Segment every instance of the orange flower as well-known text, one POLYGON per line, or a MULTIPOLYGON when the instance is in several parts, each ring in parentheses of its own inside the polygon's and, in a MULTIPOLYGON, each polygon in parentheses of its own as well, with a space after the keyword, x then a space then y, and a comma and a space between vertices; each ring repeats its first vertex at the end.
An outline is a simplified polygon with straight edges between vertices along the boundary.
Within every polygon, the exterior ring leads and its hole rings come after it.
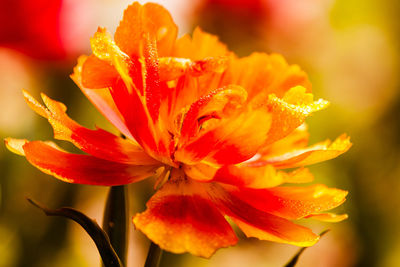
POLYGON ((338 221, 347 217, 323 212, 343 203, 347 192, 321 185, 282 187, 284 183, 308 183, 314 178, 304 166, 333 158, 348 150, 351 145, 347 136, 342 136, 332 143, 328 141, 307 147, 308 135, 304 122, 308 115, 327 106, 327 102, 323 100, 314 101, 307 75, 297 65, 288 65, 280 55, 256 53, 244 58, 238 58, 213 36, 196 29, 191 37, 187 35, 177 39, 177 28, 168 12, 160 5, 135 3, 127 8, 113 40, 105 29, 99 28, 91 40, 93 55, 81 57, 71 77, 99 110, 126 138, 119 137, 101 129, 91 130, 68 118, 65 105, 42 95, 45 107, 24 91, 24 96, 31 108, 49 121, 53 128, 55 138, 69 141, 88 154, 80 155, 68 153, 50 142, 20 140, 8 138, 5 142, 11 151, 25 156, 30 163, 46 173, 67 182, 110 186, 132 183, 157 174, 156 187, 160 187, 147 204, 147 210, 133 218, 134 225, 163 249, 176 253, 188 252, 203 257, 209 257, 219 248, 234 245, 238 239, 224 216, 228 216, 248 237, 303 246, 313 245, 319 237, 308 229, 291 221, 308 217, 329 221, 338 221))

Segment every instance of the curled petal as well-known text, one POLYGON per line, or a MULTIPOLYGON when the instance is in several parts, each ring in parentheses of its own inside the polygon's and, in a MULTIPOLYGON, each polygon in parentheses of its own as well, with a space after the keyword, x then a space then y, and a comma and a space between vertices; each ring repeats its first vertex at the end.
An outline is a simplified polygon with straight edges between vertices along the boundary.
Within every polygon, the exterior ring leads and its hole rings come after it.
MULTIPOLYGON (((84 86, 82 81, 83 77, 82 70, 84 64, 88 59, 87 55, 79 57, 77 66, 74 68, 74 72, 71 76, 72 80, 77 84, 82 91, 93 104, 114 126, 122 133, 126 136, 133 139, 132 135, 129 131, 126 125, 125 120, 119 111, 110 93, 108 88, 99 89, 93 90, 88 88, 84 86)), ((111 81, 109 75, 107 73, 107 79, 103 80, 93 80, 98 76, 94 75, 89 76, 86 81, 89 85, 93 85, 100 86, 99 81, 105 85, 109 85, 107 84, 111 81)), ((88 69, 90 69, 93 67, 89 62, 88 69)), ((97 61, 96 59, 93 60, 97 61)))
POLYGON ((83 64, 81 76, 82 76, 82 85, 86 88, 95 89, 99 89, 111 87, 115 81, 119 76, 118 72, 113 65, 106 61, 100 59, 95 56, 96 55, 92 55, 87 58, 83 64))
POLYGON ((54 135, 57 139, 69 141, 84 151, 96 157, 112 161, 129 164, 140 165, 153 165, 158 164, 156 160, 150 157, 144 152, 142 148, 130 140, 121 138, 101 129, 94 130, 88 129, 80 125, 68 117, 66 113, 66 107, 61 103, 51 99, 42 93, 43 100, 46 104, 47 108, 38 103, 30 94, 24 91, 24 96, 29 106, 39 114, 48 119, 54 130, 54 135))
POLYGON ((313 145, 307 148, 296 150, 280 155, 270 157, 266 156, 261 158, 258 163, 254 161, 254 164, 270 164, 278 168, 292 168, 300 166, 305 166, 332 159, 344 153, 349 150, 352 144, 350 142, 350 138, 343 134, 334 141, 332 144, 330 140, 313 145))
POLYGON ((135 227, 145 233, 149 238, 163 249, 176 253, 180 253, 189 252, 194 255, 207 258, 211 257, 218 248, 230 246, 236 244, 237 238, 229 224, 219 211, 201 190, 197 188, 189 181, 172 181, 166 183, 148 202, 146 211, 135 216, 133 220, 135 227))
POLYGON ((115 40, 117 45, 127 54, 132 57, 141 55, 140 49, 143 44, 145 35, 149 35, 157 41, 157 48, 159 56, 165 56, 170 54, 177 35, 177 27, 173 21, 171 16, 167 10, 158 4, 148 3, 143 6, 136 2, 135 2, 126 9, 122 20, 115 33, 115 40))
POLYGON ((271 144, 285 137, 298 127, 304 123, 306 117, 312 114, 314 112, 326 108, 329 102, 321 99, 314 101, 311 93, 306 93, 306 88, 299 86, 292 88, 286 92, 282 100, 273 94, 269 95, 265 98, 261 95, 253 99, 252 104, 253 108, 261 108, 266 107, 272 114, 272 122, 271 127, 268 133, 268 138, 265 145, 271 144), (293 97, 293 95, 298 95, 298 97, 293 97))
MULTIPOLYGON (((108 68, 114 67, 113 75, 116 71, 127 86, 131 92, 135 90, 141 90, 136 88, 139 84, 135 83, 131 76, 132 72, 138 72, 137 66, 133 65, 136 64, 123 52, 119 48, 112 39, 112 36, 103 28, 98 28, 97 32, 94 35, 91 39, 91 45, 94 56, 105 63, 109 65, 108 68)), ((110 82, 115 81, 115 78, 109 81, 110 82)), ((84 77, 83 81, 86 81, 86 77, 84 77)), ((103 64, 101 68, 105 68, 103 64)), ((89 63, 93 63, 89 61, 89 63)))
POLYGON ((180 141, 184 142, 198 133, 203 123, 210 119, 216 118, 219 119, 224 117, 238 109, 246 101, 247 95, 246 91, 241 87, 232 85, 215 90, 202 97, 191 105, 184 117, 181 130, 180 141))
POLYGON ((127 184, 142 180, 154 174, 157 166, 137 166, 108 161, 87 155, 80 155, 68 153, 61 150, 44 142, 38 141, 29 142, 25 140, 8 140, 8 147, 12 147, 11 151, 19 151, 21 155, 25 155, 26 159, 33 165, 45 173, 49 174, 65 182, 82 184, 112 186, 127 184))

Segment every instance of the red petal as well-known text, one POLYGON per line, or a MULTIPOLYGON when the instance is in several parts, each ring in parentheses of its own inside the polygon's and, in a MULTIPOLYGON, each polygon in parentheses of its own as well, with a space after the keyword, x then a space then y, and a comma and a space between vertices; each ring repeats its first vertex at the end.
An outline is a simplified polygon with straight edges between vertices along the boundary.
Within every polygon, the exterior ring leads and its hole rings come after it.
POLYGON ((218 248, 225 247, 233 245, 237 242, 237 238, 229 224, 217 209, 213 205, 202 192, 189 181, 176 181, 172 182, 167 182, 148 202, 146 211, 135 216, 134 221, 135 226, 149 237, 154 242, 159 245, 162 249, 177 253, 189 252, 194 255, 208 258, 211 257, 218 248))
POLYGON ((82 55, 78 60, 78 65, 74 69, 74 73, 70 76, 78 86, 87 97, 102 114, 123 134, 128 137, 133 138, 126 125, 125 124, 125 120, 119 111, 114 102, 108 88, 92 90, 87 88, 83 86, 82 81, 82 67, 87 57, 82 55))
POLYGON ((215 186, 210 194, 214 201, 224 213, 233 219, 233 220, 248 237, 255 237, 264 240, 268 240, 276 242, 285 243, 301 246, 310 246, 314 244, 318 241, 319 237, 309 229, 291 222, 285 219, 262 211, 250 205, 241 199, 231 194, 219 187, 215 186))
POLYGON ((128 184, 142 180, 154 174, 157 167, 153 166, 137 166, 112 162, 87 155, 80 155, 67 153, 48 145, 40 141, 34 141, 23 144, 23 149, 26 157, 29 162, 40 170, 57 178, 65 182, 82 184, 110 186, 128 184))
POLYGON ((126 121, 128 127, 133 136, 138 142, 145 150, 149 154, 153 157, 158 157, 158 150, 156 141, 157 139, 155 129, 150 117, 143 103, 138 95, 134 93, 129 93, 128 89, 125 84, 121 79, 118 79, 114 85, 113 85, 111 93, 116 104, 121 113, 124 117, 126 121))
POLYGON ((96 157, 111 161, 129 164, 140 165, 154 165, 159 164, 156 160, 150 157, 144 152, 142 148, 129 139, 123 139, 101 129, 93 130, 88 129, 80 125, 68 117, 66 113, 66 108, 62 103, 52 100, 43 94, 42 97, 48 109, 39 104, 33 97, 26 92, 24 92, 24 96, 29 105, 38 113, 48 119, 54 130, 55 138, 72 142, 79 148, 88 153, 96 157))
POLYGON ((232 189, 231 194, 258 209, 287 219, 297 219, 302 218, 311 214, 317 213, 335 208, 344 202, 347 192, 345 191, 333 188, 328 188, 324 185, 311 185, 313 186, 301 187, 277 187, 265 189, 247 189, 243 188, 239 190, 232 189))
POLYGON ((234 118, 223 120, 210 130, 204 130, 204 134, 199 134, 199 137, 194 138, 194 141, 189 142, 175 153, 175 158, 179 161, 189 164, 194 164, 204 159, 208 161, 223 165, 224 164, 233 164, 241 162, 251 158, 265 141, 270 127, 270 115, 265 111, 261 109, 259 110, 250 110, 241 114, 234 118))

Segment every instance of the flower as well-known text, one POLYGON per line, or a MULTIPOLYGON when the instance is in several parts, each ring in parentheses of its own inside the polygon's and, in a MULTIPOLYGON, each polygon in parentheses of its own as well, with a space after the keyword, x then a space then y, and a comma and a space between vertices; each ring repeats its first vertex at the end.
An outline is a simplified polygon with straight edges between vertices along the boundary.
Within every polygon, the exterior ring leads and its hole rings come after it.
POLYGON ((347 217, 324 212, 343 203, 348 192, 323 185, 299 186, 280 186, 285 183, 307 183, 314 178, 305 166, 333 158, 348 150, 351 145, 348 137, 343 135, 333 142, 328 141, 307 147, 308 135, 304 122, 308 115, 327 106, 328 102, 322 100, 314 101, 307 75, 297 65, 288 65, 281 55, 257 53, 239 59, 214 37, 197 28, 191 37, 187 34, 177 40, 177 28, 168 12, 159 5, 150 3, 143 5, 134 2, 126 10, 113 38, 100 27, 91 40, 93 55, 80 57, 71 77, 97 108, 126 138, 117 136, 101 129, 92 130, 84 127, 68 117, 64 105, 42 94, 45 107, 24 91, 24 95, 29 106, 52 125, 56 139, 69 141, 88 154, 71 154, 59 148, 52 142, 31 141, 8 138, 5 142, 11 151, 25 156, 28 161, 42 171, 66 182, 109 186, 133 183, 153 175, 157 176, 156 186, 158 190, 147 203, 147 210, 136 215, 133 220, 134 225, 163 249, 176 253, 189 252, 198 256, 209 257, 219 248, 234 245, 237 241, 236 235, 224 216, 228 216, 248 237, 310 247, 320 238, 309 229, 291 222, 301 218, 312 218, 329 221, 339 221, 347 217))

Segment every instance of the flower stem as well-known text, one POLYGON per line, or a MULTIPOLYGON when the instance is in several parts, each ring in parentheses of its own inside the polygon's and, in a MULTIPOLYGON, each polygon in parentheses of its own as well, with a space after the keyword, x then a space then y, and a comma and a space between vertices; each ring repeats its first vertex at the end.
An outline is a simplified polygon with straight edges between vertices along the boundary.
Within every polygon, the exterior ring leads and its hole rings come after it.
POLYGON ((108 235, 112 246, 120 259, 123 266, 126 266, 127 243, 128 237, 127 238, 128 231, 128 205, 127 186, 111 186, 110 189, 105 206, 103 221, 103 229, 108 235))
POLYGON ((161 248, 157 245, 155 243, 151 242, 146 260, 144 267, 158 267, 161 261, 162 253, 163 252, 161 248))

